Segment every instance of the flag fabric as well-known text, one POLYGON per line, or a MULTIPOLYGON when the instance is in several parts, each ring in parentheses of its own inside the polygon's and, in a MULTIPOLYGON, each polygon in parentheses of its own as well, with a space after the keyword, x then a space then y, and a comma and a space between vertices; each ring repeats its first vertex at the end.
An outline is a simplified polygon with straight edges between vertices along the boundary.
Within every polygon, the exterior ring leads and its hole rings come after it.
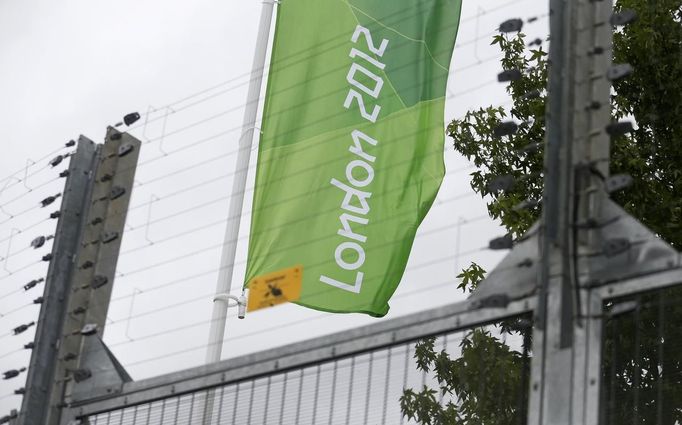
POLYGON ((444 105, 447 80, 460 17, 461 0, 283 0, 279 3, 263 116, 253 202, 249 248, 245 286, 254 278, 298 265, 302 268, 302 289, 297 304, 328 312, 359 312, 381 317, 389 311, 388 303, 404 272, 416 232, 434 200, 444 175, 444 105))

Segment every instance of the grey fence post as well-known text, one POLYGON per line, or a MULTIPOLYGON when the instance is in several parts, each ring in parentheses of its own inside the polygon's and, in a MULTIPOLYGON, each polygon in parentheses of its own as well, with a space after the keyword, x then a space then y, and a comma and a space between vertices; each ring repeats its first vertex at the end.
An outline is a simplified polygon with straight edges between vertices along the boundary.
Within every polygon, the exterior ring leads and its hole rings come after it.
POLYGON ((130 381, 129 377, 101 340, 106 318, 141 143, 130 135, 108 127, 105 145, 96 145, 84 136, 80 137, 75 155, 71 158, 45 289, 44 300, 37 327, 35 344, 28 372, 26 391, 18 421, 18 425, 57 425, 62 423, 64 410, 68 411, 70 395, 76 389, 130 381))
POLYGON ((130 135, 108 127, 105 144, 100 147, 98 164, 88 205, 84 213, 85 217, 81 248, 75 259, 76 267, 72 280, 72 286, 63 333, 64 337, 59 354, 59 367, 51 404, 57 407, 50 417, 49 425, 69 422, 69 405, 75 392, 92 392, 96 387, 110 391, 131 379, 102 341, 115 275, 116 267, 123 235, 140 150, 141 142, 130 135), (91 325, 97 329, 88 335, 72 331, 91 325))
POLYGON ((43 301, 36 329, 35 344, 29 365, 26 388, 18 421, 18 425, 34 425, 46 423, 56 367, 61 337, 70 290, 71 277, 74 271, 74 259, 78 251, 84 216, 83 212, 91 186, 97 148, 93 142, 81 136, 75 154, 71 157, 68 176, 63 194, 63 199, 44 291, 43 301))

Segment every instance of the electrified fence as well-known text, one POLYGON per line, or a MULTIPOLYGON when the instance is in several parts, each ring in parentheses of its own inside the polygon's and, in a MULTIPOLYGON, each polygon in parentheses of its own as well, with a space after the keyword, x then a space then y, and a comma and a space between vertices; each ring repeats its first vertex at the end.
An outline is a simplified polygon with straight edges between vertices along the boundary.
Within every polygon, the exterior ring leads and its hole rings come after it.
MULTIPOLYGON (((507 393, 513 394, 513 423, 526 424, 529 418, 528 401, 539 390, 530 369, 535 356, 531 346, 533 312, 536 308, 534 296, 500 306, 484 306, 472 300, 337 334, 235 359, 142 381, 124 383, 118 387, 106 387, 73 401, 71 407, 76 423, 97 425, 226 424, 410 424, 401 412, 400 399, 404 389, 440 388, 433 375, 419 370, 415 361, 415 342, 422 338, 435 337, 434 349, 436 353, 444 351, 454 360, 462 360, 463 342, 470 341, 474 332, 485 332, 508 347, 522 362, 516 386, 502 385, 507 393), (505 322, 522 323, 522 331, 506 332, 499 326, 502 315, 505 322)), ((587 392, 579 397, 593 397, 599 424, 676 424, 682 415, 682 364, 680 329, 682 285, 678 285, 679 272, 675 270, 664 280, 652 285, 647 275, 625 283, 608 284, 591 289, 582 326, 587 334, 585 369, 596 372, 589 379, 587 392)), ((478 408, 485 409, 485 399, 495 399, 497 394, 485 394, 504 383, 505 369, 489 368, 492 363, 481 357, 482 362, 467 364, 479 378, 478 408)), ((440 404, 459 403, 456 394, 438 394, 440 404)), ((500 355, 482 350, 482 357, 500 355)))
MULTIPOLYGON (((609 176, 609 138, 623 136, 633 130, 633 122, 612 122, 609 104, 615 79, 627 78, 634 68, 629 64, 611 64, 612 27, 634 23, 635 11, 613 11, 610 2, 572 2, 550 0, 551 43, 545 143, 534 143, 513 152, 524 155, 534 149, 544 149, 544 199, 524 199, 514 210, 542 204, 544 215, 524 236, 502 235, 467 253, 507 249, 505 258, 480 282, 467 301, 347 331, 149 379, 134 381, 100 338, 105 324, 109 330, 127 322, 124 340, 110 345, 116 348, 142 341, 164 352, 156 337, 179 339, 182 332, 206 325, 206 319, 143 335, 129 334, 131 318, 149 317, 156 325, 162 321, 155 314, 212 296, 212 292, 177 304, 161 305, 133 315, 133 300, 137 294, 153 294, 219 270, 202 268, 185 275, 178 262, 223 246, 219 243, 161 258, 145 257, 144 264, 115 270, 114 233, 94 231, 101 223, 117 225, 116 236, 122 235, 126 210, 147 212, 126 230, 145 239, 144 243, 121 252, 127 255, 225 223, 223 208, 215 223, 197 215, 201 226, 155 239, 149 225, 176 218, 225 198, 212 195, 207 203, 154 217, 152 204, 182 194, 189 196, 228 175, 223 174, 164 194, 148 193, 148 202, 123 205, 123 185, 109 187, 116 174, 127 178, 128 189, 145 190, 149 184, 204 165, 218 156, 135 183, 124 163, 135 159, 126 148, 128 135, 112 130, 100 162, 119 171, 110 173, 101 163, 88 173, 67 173, 70 185, 87 175, 97 176, 87 212, 100 211, 94 216, 80 215, 71 232, 56 232, 55 244, 68 236, 81 253, 70 257, 58 249, 64 267, 79 268, 60 277, 64 290, 72 291, 68 307, 60 297, 46 293, 44 311, 59 311, 65 326, 56 326, 28 346, 62 350, 56 356, 36 349, 28 387, 21 389, 28 398, 18 423, 135 425, 188 424, 401 424, 410 422, 401 414, 400 398, 405 389, 441 388, 432 372, 423 372, 415 362, 417 340, 434 337, 434 351, 445 351, 465 369, 473 417, 462 417, 462 423, 555 425, 682 424, 682 361, 681 348, 682 255, 611 200, 612 194, 627 187, 634 179, 626 174, 609 176), (489 360, 501 354, 482 350, 476 363, 465 355, 470 339, 484 334, 516 358, 513 380, 505 379, 509 366, 489 360), (112 299, 108 283, 126 281, 131 275, 153 285, 112 299), (508 403, 512 419, 482 420, 479 414, 499 400, 508 403), (106 318, 109 301, 131 300, 126 319, 106 318), (183 276, 164 283, 144 278, 169 265, 179 267, 168 275, 183 276), (51 403, 45 403, 45 384, 52 384, 51 403), (40 410, 50 409, 48 422, 36 418, 40 410), (514 332, 501 324, 512 319, 519 325, 514 332)), ((213 118, 206 119, 170 132, 164 131, 170 108, 164 112, 162 136, 156 140, 161 155, 140 163, 149 164, 215 138, 210 136, 174 150, 161 147, 165 138, 213 118)), ((486 183, 491 194, 505 197, 505 188, 525 182, 503 174, 486 183)), ((160 354, 125 366, 134 367, 207 347, 200 345, 160 354)), ((495 126, 496 137, 510 137, 527 122, 504 121, 495 126)), ((439 404, 462 407, 464 391, 436 393, 439 404)), ((527 68, 505 66, 497 81, 521 80, 527 68)), ((520 31, 525 20, 513 18, 500 24, 500 31, 520 31)), ((453 258, 451 253, 441 258, 429 258, 411 267, 430 267, 453 258)), ((302 322, 289 322, 247 335, 253 337, 302 322)), ((35 324, 31 322, 14 328, 5 338, 16 336, 35 324)), ((56 323, 42 316, 37 327, 56 323)), ((11 369, 6 375, 18 376, 25 369, 11 369)), ((452 278, 432 286, 456 285, 452 278)), ((525 99, 543 95, 536 91, 523 94, 525 99)), ((75 204, 78 189, 66 198, 75 204)), ((198 288, 181 288, 184 297, 198 288)), ((427 230, 434 234, 454 225, 427 230)), ((455 258, 460 257, 458 229, 455 258)), ((457 223, 457 229, 479 217, 457 223)), ((36 280, 23 287, 27 290, 40 282, 36 280)), ((439 202, 463 199, 463 194, 439 202)), ((0 417, 3 424, 17 417, 0 417)), ((418 288, 423 296, 428 286, 418 288)))

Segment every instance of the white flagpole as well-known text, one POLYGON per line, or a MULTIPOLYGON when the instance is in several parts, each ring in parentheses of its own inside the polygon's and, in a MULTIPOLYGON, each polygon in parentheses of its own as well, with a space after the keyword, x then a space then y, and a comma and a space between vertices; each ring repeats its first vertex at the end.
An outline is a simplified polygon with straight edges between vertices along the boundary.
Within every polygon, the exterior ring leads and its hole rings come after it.
POLYGON ((207 364, 219 361, 221 357, 229 300, 226 295, 230 293, 239 231, 248 170, 259 103, 260 94, 266 59, 266 55, 275 0, 264 0, 260 17, 259 29, 253 62, 241 135, 238 142, 239 146, 236 169, 234 177, 227 224, 222 252, 210 327, 206 359, 207 364))
MULTIPOLYGON (((234 265, 246 184, 261 89, 273 11, 276 0, 263 0, 258 33, 250 78, 241 134, 238 141, 239 147, 227 221, 214 300, 206 357, 207 364, 219 361, 221 356, 232 282, 234 265)), ((210 425, 212 421, 215 393, 212 389, 207 395, 202 421, 204 425, 210 425)))

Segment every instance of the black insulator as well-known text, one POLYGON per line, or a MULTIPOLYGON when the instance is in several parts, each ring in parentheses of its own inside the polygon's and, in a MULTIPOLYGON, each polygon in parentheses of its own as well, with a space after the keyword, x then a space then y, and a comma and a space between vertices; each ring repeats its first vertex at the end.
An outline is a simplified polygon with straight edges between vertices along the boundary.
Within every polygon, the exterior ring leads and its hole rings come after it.
POLYGON ((13 411, 9 414, 11 415, 6 415, 2 417, 0 417, 0 424, 4 424, 11 423, 9 422, 13 419, 15 419, 18 417, 18 413, 15 411, 13 411))
POLYGON ((630 9, 625 9, 621 11, 612 15, 610 19, 610 23, 614 26, 621 26, 626 25, 633 22, 637 19, 637 14, 634 10, 630 9))
POLYGON ((606 128, 606 133, 613 137, 621 136, 628 133, 632 132, 634 129, 633 123, 630 121, 620 121, 609 124, 606 128))
POLYGON ((22 372, 26 370, 26 368, 22 368, 17 370, 18 369, 9 370, 3 373, 3 379, 6 380, 13 378, 17 376, 22 372))
POLYGON ((611 81, 615 81, 627 77, 633 73, 634 69, 631 65, 626 63, 627 64, 615 64, 607 71, 606 76, 611 81))
POLYGON ((522 75, 522 74, 521 70, 517 69, 512 69, 510 70, 506 70, 498 74, 497 78, 499 82, 506 82, 515 81, 521 79, 522 75))
POLYGON ((23 286, 24 290, 27 291, 34 287, 40 283, 44 281, 44 278, 39 278, 41 279, 35 279, 29 282, 23 286))
POLYGON ((122 144, 118 149, 118 157, 122 157, 128 154, 134 150, 134 145, 131 143, 125 143, 127 144, 122 144))
POLYGON ((106 244, 115 240, 118 239, 119 235, 118 232, 104 232, 101 236, 101 242, 106 244))
POLYGON ((140 119, 140 114, 137 112, 133 112, 124 116, 123 120, 127 127, 131 125, 140 119))
POLYGON ((493 250, 497 250, 510 249, 513 247, 513 240, 511 234, 507 234, 507 235, 494 239, 489 242, 489 249, 493 250))
POLYGON ((503 33, 516 32, 521 30, 523 26, 523 20, 516 18, 507 20, 500 24, 499 31, 503 33))
POLYGON ((90 324, 87 324, 79 331, 81 335, 88 336, 97 334, 98 328, 97 324, 93 323, 88 323, 90 324))
POLYGON ((111 190, 109 197, 110 201, 118 198, 124 195, 126 192, 125 188, 118 186, 114 186, 111 190))
POLYGON ((85 369, 77 369, 73 371, 73 377, 76 382, 81 382, 85 380, 90 378, 92 376, 92 372, 88 369, 84 368, 85 369))
POLYGON ((59 164, 63 161, 64 157, 63 155, 58 155, 51 160, 49 161, 49 165, 53 167, 57 166, 59 164))
POLYGON ((62 195, 60 194, 55 194, 57 195, 50 196, 40 201, 42 207, 44 207, 51 204, 58 198, 62 195))
POLYGON ((24 332, 32 326, 36 325, 35 324, 35 322, 29 322, 31 323, 21 325, 13 329, 13 334, 16 335, 20 334, 24 332))
POLYGON ((537 89, 535 89, 531 91, 527 93, 526 93, 519 98, 523 100, 539 98, 541 95, 541 91, 537 89))
POLYGON ((604 183, 606 192, 611 193, 624 189, 628 187, 633 183, 633 179, 630 175, 626 174, 616 174, 607 178, 604 183))
POLYGON ((41 247, 45 244, 46 240, 46 237, 44 236, 39 236, 32 240, 30 244, 34 249, 37 249, 41 247))
POLYGON ((496 194, 500 192, 508 191, 513 187, 515 183, 515 178, 511 175, 507 174, 507 175, 498 176, 494 178, 489 182, 487 186, 490 193, 496 194))
POLYGON ((19 375, 20 372, 17 370, 8 370, 10 371, 3 372, 3 380, 7 380, 15 377, 19 375))
POLYGON ((105 276, 101 275, 95 275, 91 283, 91 287, 94 289, 97 289, 107 284, 109 279, 105 276))
POLYGON ((525 259, 518 263, 517 266, 518 267, 523 268, 527 268, 532 267, 533 263, 534 264, 532 259, 530 258, 525 258, 525 259))
POLYGON ((509 136, 517 132, 518 128, 518 124, 513 121, 506 121, 498 124, 493 130, 493 134, 497 137, 509 136))

